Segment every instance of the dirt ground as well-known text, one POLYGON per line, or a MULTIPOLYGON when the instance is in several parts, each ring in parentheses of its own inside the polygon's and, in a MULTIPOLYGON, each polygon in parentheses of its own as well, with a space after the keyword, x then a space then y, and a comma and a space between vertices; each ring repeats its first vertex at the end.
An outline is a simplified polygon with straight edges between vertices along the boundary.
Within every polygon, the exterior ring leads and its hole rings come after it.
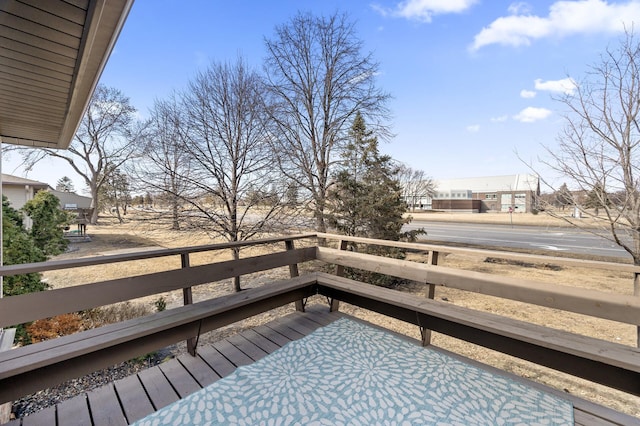
MULTIPOLYGON (((506 316, 631 346, 636 346, 636 328, 632 326, 560 311, 447 288, 437 288, 435 298, 441 301, 506 316)), ((431 341, 435 345, 530 379, 632 415, 640 417, 640 398, 635 397, 499 353, 436 333, 431 341)), ((439 265, 461 269, 598 290, 633 296, 633 278, 631 274, 612 271, 590 270, 545 264, 520 266, 509 263, 488 263, 484 257, 449 253, 439 259, 439 265)), ((217 242, 204 233, 189 231, 178 232, 132 219, 121 225, 104 218, 101 225, 88 227, 92 242, 75 244, 71 250, 58 258, 72 258, 112 254, 124 251, 166 247, 192 246, 217 242)), ((112 278, 137 275, 180 267, 178 255, 171 258, 152 259, 113 265, 101 265, 73 270, 51 271, 43 276, 53 288, 99 281, 112 278)), ((341 311, 418 339, 419 331, 417 327, 342 303, 341 311)), ((221 338, 253 325, 265 322, 274 317, 293 311, 293 306, 287 306, 201 337, 202 344, 221 338)), ((194 289, 194 301, 202 300, 226 294, 230 291, 230 281, 200 285, 194 289)), ((287 267, 243 278, 243 287, 253 287, 289 276, 287 267)), ((232 255, 227 251, 194 255, 191 261, 193 265, 230 259, 232 255)), ((397 289, 424 298, 427 290, 423 285, 407 284, 397 289)), ((170 308, 182 304, 182 292, 173 292, 162 295, 170 308)), ((550 222, 542 222, 544 215, 527 215, 528 224, 548 226, 550 222)), ((272 249, 272 247, 242 251, 242 257, 272 249)), ((138 303, 152 304, 159 296, 140 299, 138 303)), ((310 269, 315 265, 301 265, 301 270, 310 269)), ((465 220, 460 215, 451 220, 465 220)), ((503 220, 503 214, 492 220, 503 220)), ((312 302, 324 303, 321 299, 312 302)))

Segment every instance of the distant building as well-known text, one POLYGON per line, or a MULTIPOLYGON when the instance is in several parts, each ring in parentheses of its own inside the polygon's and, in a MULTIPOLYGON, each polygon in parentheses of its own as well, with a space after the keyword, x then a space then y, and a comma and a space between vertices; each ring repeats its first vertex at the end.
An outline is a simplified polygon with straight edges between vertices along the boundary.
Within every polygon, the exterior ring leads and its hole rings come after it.
POLYGON ((55 190, 50 190, 60 201, 61 209, 77 214, 73 223, 77 225, 77 234, 80 236, 85 236, 87 225, 89 224, 91 216, 93 212, 93 208, 91 208, 92 198, 76 194, 72 192, 67 192, 55 190))
POLYGON ((72 192, 67 192, 55 190, 50 189, 49 191, 57 197, 60 201, 61 208, 65 210, 75 211, 80 210, 87 210, 91 208, 92 197, 82 196, 72 192))
MULTIPOLYGON (((22 208, 28 201, 32 200, 37 192, 48 189, 49 185, 45 183, 11 175, 6 174, 2 174, 2 191, 4 196, 6 196, 12 208, 18 210, 22 208)), ((28 216, 24 215, 23 223, 26 229, 30 229, 32 225, 32 221, 28 216)))
MULTIPOLYGON (((46 183, 6 174, 2 174, 2 187, 3 195, 5 195, 14 209, 19 210, 41 190, 47 190, 55 195, 60 201, 60 205, 62 209, 76 213, 76 218, 74 223, 77 223, 79 231, 83 235, 86 231, 86 225, 92 212, 91 205, 91 197, 81 196, 71 192, 65 192, 54 190, 46 183)), ((30 229, 32 225, 32 220, 28 216, 24 215, 23 222, 26 229, 30 229)))
POLYGON ((524 174, 513 175, 439 180, 435 181, 436 194, 432 198, 422 201, 423 209, 428 210, 477 213, 488 212, 508 212, 521 213, 530 212, 535 208, 540 192, 539 176, 524 174))

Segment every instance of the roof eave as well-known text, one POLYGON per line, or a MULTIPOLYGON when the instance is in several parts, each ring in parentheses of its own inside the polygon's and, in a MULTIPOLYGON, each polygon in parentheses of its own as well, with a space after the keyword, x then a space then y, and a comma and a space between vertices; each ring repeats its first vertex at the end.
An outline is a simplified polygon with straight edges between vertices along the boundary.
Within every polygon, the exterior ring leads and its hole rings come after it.
MULTIPOLYGON (((47 111, 47 122, 40 122, 38 116, 19 118, 17 124, 15 117, 11 117, 5 124, 4 117, 0 116, 0 138, 3 143, 22 145, 32 147, 64 149, 68 148, 79 126, 85 111, 130 10, 134 0, 87 0, 86 14, 72 70, 71 79, 65 92, 56 91, 55 95, 60 99, 59 112, 47 111)), ((15 31, 16 23, 12 19, 23 19, 19 14, 14 18, 13 12, 23 12, 27 8, 35 9, 37 7, 28 5, 13 8, 7 7, 10 12, 4 18, 13 25, 10 31, 15 31)), ((33 73, 41 79, 50 77, 41 71, 50 71, 45 65, 33 73)), ((47 62, 48 57, 40 57, 31 53, 31 60, 47 62)), ((38 89, 39 94, 50 95, 42 85, 38 89)), ((29 74, 34 66, 21 63, 29 74)), ((26 93, 20 100, 28 99, 33 103, 39 101, 40 95, 35 101, 25 97, 26 93)), ((11 57, 6 62, 16 63, 15 58, 11 57)), ((41 14, 41 10, 32 10, 32 14, 41 14)), ((23 41, 16 41, 16 46, 22 46, 23 41)), ((49 10, 54 8, 53 3, 48 3, 49 10)), ((5 100, 11 101, 11 96, 4 96, 5 100)), ((18 4, 8 3, 10 7, 18 4)), ((36 25, 45 25, 37 21, 36 25)), ((38 47, 34 45, 34 50, 38 51, 38 47)))
POLYGON ((67 149, 79 126, 84 113, 130 10, 134 0, 115 1, 111 0, 98 0, 93 2, 85 26, 81 50, 80 59, 77 64, 68 104, 68 110, 56 148, 67 149))

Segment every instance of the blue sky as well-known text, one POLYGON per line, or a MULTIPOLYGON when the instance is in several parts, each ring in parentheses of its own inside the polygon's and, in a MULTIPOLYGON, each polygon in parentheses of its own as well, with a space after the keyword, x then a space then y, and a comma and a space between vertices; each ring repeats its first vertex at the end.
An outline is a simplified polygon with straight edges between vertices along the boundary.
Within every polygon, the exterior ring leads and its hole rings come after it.
MULTIPOLYGON (((154 101, 184 87, 188 80, 212 61, 232 61, 240 54, 258 69, 265 55, 264 38, 273 36, 275 26, 286 22, 298 11, 327 14, 343 10, 355 21, 357 34, 380 64, 379 86, 391 94, 392 130, 396 137, 381 146, 381 150, 436 179, 497 175, 530 172, 516 154, 535 165, 546 178, 555 178, 537 159, 545 154, 543 145, 553 147, 563 124, 563 105, 553 100, 553 96, 572 90, 608 46, 615 46, 625 28, 640 20, 640 1, 605 1, 601 0, 516 2, 492 0, 440 0, 258 1, 136 0, 102 77, 102 83, 122 89, 144 118, 154 101)), ((65 174, 73 179, 79 192, 84 186, 71 170, 48 160, 29 173, 28 177, 53 184, 65 174)), ((5 162, 4 172, 23 175, 14 156, 5 162)))

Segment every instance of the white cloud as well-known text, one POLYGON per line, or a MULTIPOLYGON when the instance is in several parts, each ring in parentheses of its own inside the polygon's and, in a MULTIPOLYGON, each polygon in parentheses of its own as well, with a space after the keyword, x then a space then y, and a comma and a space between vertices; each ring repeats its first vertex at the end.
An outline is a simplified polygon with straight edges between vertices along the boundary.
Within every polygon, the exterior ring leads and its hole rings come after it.
POLYGON ((568 78, 557 80, 542 81, 541 79, 536 79, 534 83, 535 83, 535 90, 549 91, 555 93, 563 93, 567 95, 573 95, 577 87, 576 82, 572 78, 568 77, 568 78))
POLYGON ((499 116, 490 118, 490 121, 493 122, 497 123, 498 122, 504 122, 508 120, 508 116, 506 115, 501 115, 503 116, 499 116))
POLYGON ((418 20, 424 22, 431 22, 433 16, 442 14, 459 13, 466 11, 479 0, 406 0, 397 4, 395 8, 387 8, 374 3, 371 7, 382 16, 392 16, 418 20))
POLYGON ((546 118, 553 113, 552 111, 545 108, 527 107, 514 116, 512 117, 516 120, 525 123, 532 123, 546 118))
POLYGON ((574 34, 587 33, 610 33, 623 32, 625 28, 632 28, 633 22, 640 22, 640 1, 634 0, 612 4, 604 0, 587 0, 569 1, 564 0, 553 3, 550 7, 548 16, 544 17, 532 15, 529 9, 510 6, 509 11, 517 13, 510 16, 500 17, 484 28, 475 37, 471 49, 477 50, 484 46, 495 44, 514 46, 529 46, 533 40, 548 37, 562 37, 574 34))
POLYGON ((531 12, 531 5, 525 2, 518 2, 516 3, 512 3, 508 8, 508 12, 513 15, 530 14, 531 12))
POLYGON ((476 133, 480 130, 480 126, 476 124, 472 125, 470 125, 466 127, 466 130, 471 133, 476 133))
POLYGON ((522 91, 521 89, 520 96, 523 98, 534 98, 536 95, 536 93, 537 92, 524 89, 522 91))

